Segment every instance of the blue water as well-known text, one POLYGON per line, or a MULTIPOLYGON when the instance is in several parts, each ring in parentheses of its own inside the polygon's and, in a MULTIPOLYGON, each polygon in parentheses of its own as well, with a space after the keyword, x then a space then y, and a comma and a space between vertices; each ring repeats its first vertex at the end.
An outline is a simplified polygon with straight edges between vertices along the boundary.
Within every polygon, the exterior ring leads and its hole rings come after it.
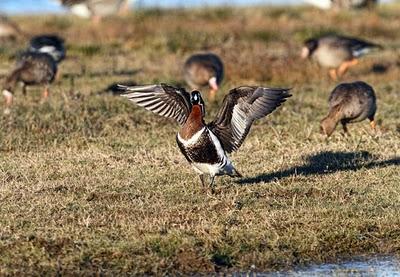
MULTIPOLYGON (((179 7, 194 7, 207 6, 226 5, 233 6, 256 5, 278 5, 297 4, 302 3, 302 0, 134 0, 133 5, 140 8, 147 7, 160 7, 164 8, 179 7)), ((56 13, 65 12, 65 9, 60 6, 55 0, 0 0, 0 13, 16 14, 27 13, 56 13)))
MULTIPOLYGON (((180 8, 216 6, 238 6, 261 5, 296 5, 303 4, 303 0, 131 0, 136 8, 158 7, 165 8, 180 8)), ((58 4, 57 0, 0 0, 0 13, 12 14, 53 13, 61 13, 67 10, 58 4)), ((382 3, 392 1, 390 0, 381 0, 382 3)))
POLYGON ((331 277, 344 276, 376 276, 380 277, 389 276, 400 276, 400 261, 395 256, 389 256, 387 257, 376 257, 362 258, 358 260, 337 263, 317 265, 312 265, 305 268, 298 269, 291 271, 276 273, 264 274, 258 275, 265 277, 280 277, 289 276, 293 277, 312 276, 324 276, 331 277))

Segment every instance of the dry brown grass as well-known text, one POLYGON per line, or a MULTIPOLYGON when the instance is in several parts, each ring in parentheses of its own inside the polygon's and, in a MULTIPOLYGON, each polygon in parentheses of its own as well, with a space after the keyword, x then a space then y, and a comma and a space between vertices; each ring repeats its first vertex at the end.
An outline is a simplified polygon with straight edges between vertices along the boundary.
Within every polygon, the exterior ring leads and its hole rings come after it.
MULTIPOLYGON (((400 179, 399 172, 400 126, 399 77, 399 7, 383 8, 375 14, 361 13, 327 14, 317 10, 270 8, 244 9, 221 9, 186 11, 144 11, 125 19, 108 20, 98 30, 87 22, 70 17, 16 17, 22 29, 34 33, 57 32, 67 38, 69 57, 61 66, 63 78, 52 87, 51 99, 46 104, 39 104, 39 88, 32 88, 27 98, 19 94, 11 117, 0 116, 0 275, 15 274, 151 274, 229 271, 267 271, 312 262, 322 262, 359 255, 400 253, 400 179), (242 179, 218 178, 216 195, 203 194, 197 178, 175 146, 176 123, 159 118, 117 97, 96 94, 110 83, 132 80, 138 83, 168 82, 182 85, 180 69, 185 58, 194 51, 212 50, 221 55, 226 64, 226 78, 221 91, 245 84, 293 87, 293 96, 280 110, 255 124, 243 147, 231 156, 237 168, 246 176, 242 179), (319 134, 318 123, 327 111, 327 96, 336 84, 328 80, 326 72, 315 65, 298 59, 301 42, 306 36, 332 31, 363 37, 386 45, 385 51, 366 58, 349 72, 343 81, 364 80, 377 90, 379 131, 372 134, 366 122, 349 126, 351 135, 344 138, 339 130, 327 141, 319 134), (385 73, 376 73, 372 68, 385 68, 385 73)), ((5 42, 0 48, 1 72, 7 72, 12 64, 12 55, 26 43, 23 39, 16 42, 5 42)), ((218 104, 209 104, 207 120, 217 112, 218 104)))

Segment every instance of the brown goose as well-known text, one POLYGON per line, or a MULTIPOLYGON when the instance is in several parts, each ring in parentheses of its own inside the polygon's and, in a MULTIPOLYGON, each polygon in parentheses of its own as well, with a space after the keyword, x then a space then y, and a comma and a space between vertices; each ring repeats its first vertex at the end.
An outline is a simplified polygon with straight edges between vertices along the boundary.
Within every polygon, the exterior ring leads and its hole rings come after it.
POLYGON ((361 81, 350 83, 343 83, 337 86, 332 92, 329 98, 329 113, 321 122, 321 131, 329 137, 333 132, 339 122, 341 123, 346 134, 348 132, 346 124, 350 123, 362 121, 369 118, 371 127, 375 130, 376 124, 374 120, 375 113, 377 109, 375 92, 371 86, 361 81))
POLYGON ((310 57, 317 61, 320 66, 330 68, 329 74, 332 79, 335 80, 344 75, 348 68, 357 64, 358 62, 358 58, 368 53, 374 49, 382 49, 382 46, 366 41, 355 38, 336 35, 327 35, 319 38, 314 38, 306 40, 301 55, 302 58, 308 58, 310 57))
POLYGON ((4 113, 6 114, 10 112, 10 107, 13 101, 13 94, 17 83, 21 82, 23 86, 22 90, 25 95, 26 91, 26 86, 33 85, 44 85, 43 97, 47 98, 49 93, 48 91, 48 87, 53 81, 57 71, 57 64, 53 58, 49 55, 44 53, 39 53, 25 52, 20 57, 15 68, 8 77, 7 77, 3 86, 3 95, 5 96, 6 106, 4 113))
POLYGON ((74 14, 81 17, 87 18, 91 17, 94 23, 100 22, 102 17, 108 16, 113 14, 125 12, 128 10, 130 0, 60 0, 61 4, 66 7, 74 14))
POLYGON ((210 88, 209 96, 210 100, 214 100, 215 95, 219 88, 219 86, 222 81, 224 73, 224 67, 221 59, 217 55, 210 53, 205 53, 203 54, 196 54, 189 57, 186 61, 183 68, 184 72, 184 76, 186 81, 191 88, 197 90, 207 86, 211 87, 210 88))
POLYGON ((199 91, 193 91, 189 93, 184 90, 167 85, 166 84, 145 86, 123 87, 127 92, 124 96, 144 108, 162 116, 174 118, 182 126, 175 139, 182 153, 200 176, 203 188, 206 184, 206 177, 210 176, 210 186, 213 190, 214 178, 219 175, 228 175, 232 177, 241 177, 240 173, 235 169, 227 154, 239 149, 250 130, 253 121, 261 118, 272 112, 286 100, 290 95, 287 89, 258 87, 254 86, 244 86, 233 89, 226 95, 221 108, 213 121, 207 124, 204 122, 205 108, 204 102, 199 91))

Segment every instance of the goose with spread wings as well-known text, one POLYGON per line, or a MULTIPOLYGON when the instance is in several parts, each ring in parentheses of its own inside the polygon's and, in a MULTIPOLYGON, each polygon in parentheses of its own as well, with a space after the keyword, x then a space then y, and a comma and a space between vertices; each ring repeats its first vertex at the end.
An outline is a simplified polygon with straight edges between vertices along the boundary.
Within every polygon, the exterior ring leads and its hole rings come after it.
POLYGON ((205 106, 200 92, 195 90, 190 93, 181 88, 177 88, 166 84, 141 86, 121 87, 126 91, 123 96, 148 110, 165 117, 174 118, 180 125, 180 129, 176 136, 177 143, 182 153, 200 177, 203 187, 207 186, 207 179, 209 179, 209 185, 213 191, 215 176, 226 175, 233 177, 241 177, 240 173, 235 169, 227 154, 239 149, 247 135, 253 122, 271 113, 291 96, 289 89, 275 88, 268 88, 253 86, 242 86, 231 90, 225 97, 221 108, 213 121, 207 124, 204 122, 205 106))

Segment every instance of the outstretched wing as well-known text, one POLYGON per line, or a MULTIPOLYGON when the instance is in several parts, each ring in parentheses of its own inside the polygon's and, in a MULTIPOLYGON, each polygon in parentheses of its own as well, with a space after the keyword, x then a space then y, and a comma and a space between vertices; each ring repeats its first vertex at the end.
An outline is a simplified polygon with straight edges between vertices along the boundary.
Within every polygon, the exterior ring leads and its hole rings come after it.
POLYGON ((125 86, 118 86, 123 90, 125 90, 126 94, 121 94, 121 96, 126 97, 133 102, 144 108, 162 116, 176 119, 181 125, 184 124, 191 111, 190 94, 183 89, 164 84, 158 85, 134 86, 131 87, 125 86))
POLYGON ((231 90, 228 95, 224 98, 223 105, 216 116, 215 120, 209 124, 209 128, 219 137, 225 151, 229 153, 236 150, 240 147, 247 135, 254 120, 259 119, 267 115, 273 111, 290 97, 289 89, 256 87, 252 86, 243 86, 231 90))

